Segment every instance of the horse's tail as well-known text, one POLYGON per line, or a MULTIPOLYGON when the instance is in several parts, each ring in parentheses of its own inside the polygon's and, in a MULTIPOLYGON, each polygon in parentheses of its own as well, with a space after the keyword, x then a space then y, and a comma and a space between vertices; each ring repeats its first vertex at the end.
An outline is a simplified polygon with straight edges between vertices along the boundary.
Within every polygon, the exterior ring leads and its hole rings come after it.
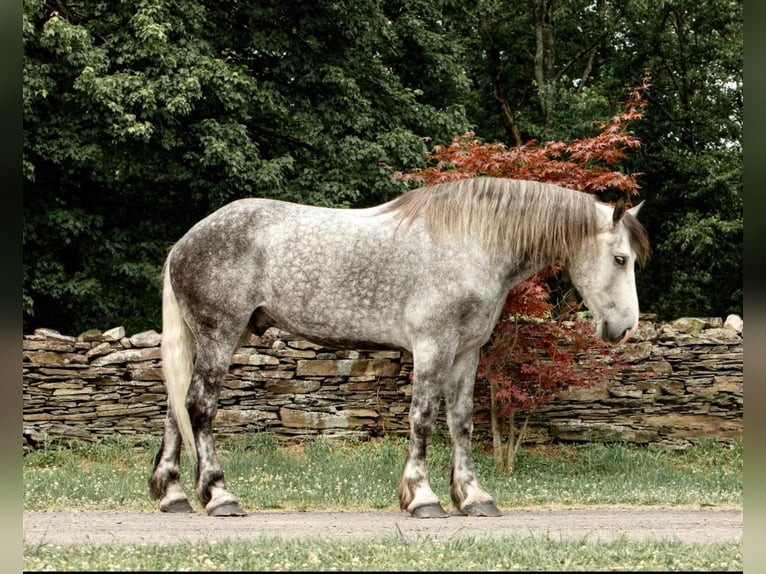
POLYGON ((193 368, 195 340, 183 317, 170 280, 169 266, 170 254, 165 263, 163 271, 162 326, 161 352, 162 366, 168 398, 168 407, 174 417, 185 447, 192 457, 196 461, 196 450, 192 427, 186 404, 186 397, 191 381, 193 368))

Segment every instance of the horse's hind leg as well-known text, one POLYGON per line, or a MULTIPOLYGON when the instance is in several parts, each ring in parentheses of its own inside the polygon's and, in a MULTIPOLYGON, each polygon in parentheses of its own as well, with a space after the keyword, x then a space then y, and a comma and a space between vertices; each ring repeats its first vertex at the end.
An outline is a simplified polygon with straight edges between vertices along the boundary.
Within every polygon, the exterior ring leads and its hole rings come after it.
POLYGON ((199 337, 193 374, 186 401, 197 449, 196 493, 210 516, 242 516, 246 514, 239 505, 236 499, 225 487, 224 475, 216 454, 212 430, 212 423, 216 414, 220 389, 227 374, 232 353, 239 338, 235 336, 230 343, 199 337))
POLYGON ((160 499, 159 507, 162 512, 190 512, 194 511, 187 498, 180 481, 180 460, 181 438, 177 424, 170 408, 166 417, 164 434, 161 447, 156 455, 154 469, 149 481, 150 495, 153 500, 160 499))
POLYGON ((473 396, 475 379, 479 356, 479 349, 462 354, 456 358, 445 388, 445 399, 447 411, 447 420, 452 443, 451 499, 461 512, 471 516, 500 516, 501 514, 490 495, 481 488, 477 479, 471 447, 471 439, 473 428, 473 396))

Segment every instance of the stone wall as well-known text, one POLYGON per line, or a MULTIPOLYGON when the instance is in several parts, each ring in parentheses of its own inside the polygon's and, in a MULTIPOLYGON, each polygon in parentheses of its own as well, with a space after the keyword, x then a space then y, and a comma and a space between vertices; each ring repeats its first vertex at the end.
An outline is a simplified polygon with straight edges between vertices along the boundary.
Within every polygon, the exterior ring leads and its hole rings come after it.
MULTIPOLYGON (((684 318, 668 324, 643 321, 630 343, 614 348, 614 360, 625 365, 617 379, 600 386, 564 392, 532 417, 529 428, 529 441, 628 441, 682 447, 699 436, 735 437, 743 433, 743 352, 741 319, 732 315, 724 325, 721 319, 684 318)), ((262 337, 252 336, 235 354, 222 394, 215 424, 217 435, 230 435, 267 429, 282 438, 293 439, 319 435, 367 437, 408 431, 407 413, 411 396, 411 355, 398 352, 337 351, 271 329, 262 337)), ((92 440, 115 434, 161 436, 166 398, 160 370, 159 334, 150 331, 126 337, 122 327, 103 332, 92 330, 75 337, 42 328, 23 338, 23 433, 25 449, 47 440, 92 440)), ((489 434, 488 414, 479 407, 476 416, 477 439, 489 434)), ((477 406, 486 403, 487 385, 477 385, 477 406)))

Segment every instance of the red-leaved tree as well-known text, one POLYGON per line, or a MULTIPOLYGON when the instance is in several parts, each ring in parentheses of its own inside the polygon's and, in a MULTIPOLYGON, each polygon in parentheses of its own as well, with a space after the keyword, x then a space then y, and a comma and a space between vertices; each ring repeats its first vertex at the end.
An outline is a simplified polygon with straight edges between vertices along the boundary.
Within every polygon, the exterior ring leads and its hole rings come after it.
MULTIPOLYGON (((594 339, 590 325, 576 318, 580 305, 567 296, 557 306, 549 301, 550 289, 547 280, 559 272, 558 268, 549 268, 522 282, 509 293, 502 316, 481 356, 478 376, 490 382, 491 418, 495 464, 501 469, 511 471, 530 416, 537 407, 552 400, 557 392, 573 387, 589 386, 610 375, 610 363, 599 358, 605 353, 603 345, 594 339), (516 412, 526 413, 521 428, 517 428, 516 412)), ((646 104, 644 97, 650 86, 650 74, 646 71, 640 85, 632 89, 620 112, 607 121, 599 122, 600 131, 597 135, 569 142, 553 141, 541 145, 534 141, 510 149, 501 143, 483 143, 471 131, 458 136, 447 146, 435 145, 428 158, 429 167, 395 175, 400 178, 428 185, 482 175, 547 182, 588 193, 612 189, 621 190, 628 196, 638 194, 637 173, 627 174, 614 169, 630 150, 639 147, 640 140, 628 132, 628 124, 641 118, 646 104)))

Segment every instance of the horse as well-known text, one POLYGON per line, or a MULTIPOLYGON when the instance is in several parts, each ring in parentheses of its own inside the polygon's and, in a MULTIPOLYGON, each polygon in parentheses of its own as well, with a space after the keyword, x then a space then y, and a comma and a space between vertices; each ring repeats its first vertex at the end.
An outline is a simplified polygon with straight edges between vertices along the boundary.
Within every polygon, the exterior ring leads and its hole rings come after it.
POLYGON ((591 195, 550 184, 502 178, 479 177, 417 188, 375 207, 354 209, 318 207, 264 198, 246 198, 233 201, 196 223, 169 251, 163 269, 161 359, 169 403, 163 437, 149 481, 150 495, 164 512, 194 512, 180 481, 180 455, 182 443, 196 461, 196 494, 209 516, 239 516, 247 514, 227 487, 215 450, 212 427, 220 391, 234 352, 251 332, 260 335, 273 326, 324 346, 359 350, 405 349, 413 356, 413 386, 409 414, 409 448, 397 488, 400 508, 417 519, 449 516, 429 484, 425 453, 443 398, 452 447, 451 500, 460 513, 471 516, 501 516, 492 496, 480 486, 472 456, 473 392, 481 348, 489 339, 511 287, 554 263, 564 267, 591 313, 598 337, 610 343, 625 342, 638 325, 639 307, 635 284, 635 261, 643 263, 649 252, 647 233, 636 217, 642 203, 627 210, 622 199, 615 206, 598 201, 591 195))

